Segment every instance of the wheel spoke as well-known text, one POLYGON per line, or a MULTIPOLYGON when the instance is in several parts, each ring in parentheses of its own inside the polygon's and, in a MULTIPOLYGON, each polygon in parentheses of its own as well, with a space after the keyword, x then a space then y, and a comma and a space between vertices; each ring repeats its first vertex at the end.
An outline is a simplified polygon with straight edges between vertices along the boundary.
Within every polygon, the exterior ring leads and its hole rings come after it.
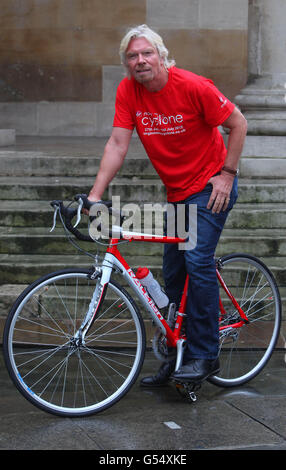
POLYGON ((266 364, 272 354, 279 332, 281 316, 281 302, 279 292, 275 281, 267 267, 256 258, 251 256, 238 254, 224 257, 220 260, 221 272, 223 279, 249 320, 249 323, 237 328, 232 328, 230 324, 240 321, 240 317, 234 306, 227 297, 222 287, 220 294, 226 314, 222 316, 221 325, 230 326, 226 329, 221 331, 220 358, 221 368, 219 376, 209 379, 220 386, 232 386, 245 383, 259 373, 266 364))
POLYGON ((45 278, 28 291, 22 301, 15 305, 10 314, 10 327, 6 328, 5 357, 12 376, 25 397, 41 408, 49 412, 66 416, 77 416, 95 413, 110 406, 117 401, 126 393, 137 377, 143 362, 145 342, 145 330, 136 306, 125 291, 114 282, 109 282, 99 313, 84 339, 79 335, 80 327, 83 323, 98 281, 91 281, 86 270, 81 272, 73 272, 56 273, 45 278))

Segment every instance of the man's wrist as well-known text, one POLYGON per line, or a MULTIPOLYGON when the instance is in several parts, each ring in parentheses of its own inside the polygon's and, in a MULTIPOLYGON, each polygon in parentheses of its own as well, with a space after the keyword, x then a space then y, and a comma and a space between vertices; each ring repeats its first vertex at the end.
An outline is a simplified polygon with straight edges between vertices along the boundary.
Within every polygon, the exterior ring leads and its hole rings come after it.
POLYGON ((101 200, 102 199, 95 194, 90 193, 88 196, 88 200, 92 202, 97 202, 101 200))
POLYGON ((233 176, 234 177, 238 175, 239 174, 239 170, 237 169, 231 168, 227 166, 223 166, 221 170, 222 171, 223 171, 233 176))

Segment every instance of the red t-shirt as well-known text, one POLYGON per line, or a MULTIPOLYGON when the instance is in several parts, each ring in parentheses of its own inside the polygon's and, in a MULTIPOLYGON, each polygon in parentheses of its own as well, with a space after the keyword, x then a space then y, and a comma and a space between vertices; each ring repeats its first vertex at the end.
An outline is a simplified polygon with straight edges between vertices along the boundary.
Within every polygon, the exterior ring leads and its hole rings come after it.
POLYGON ((235 107, 214 85, 212 81, 187 71, 173 67, 169 69, 168 83, 158 92, 150 92, 141 84, 134 79, 125 78, 119 85, 117 92, 113 126, 131 129, 135 127, 150 160, 167 189, 167 197, 170 202, 180 201, 197 192, 201 191, 212 176, 221 170, 226 156, 226 148, 221 135, 217 127, 229 117, 235 107))

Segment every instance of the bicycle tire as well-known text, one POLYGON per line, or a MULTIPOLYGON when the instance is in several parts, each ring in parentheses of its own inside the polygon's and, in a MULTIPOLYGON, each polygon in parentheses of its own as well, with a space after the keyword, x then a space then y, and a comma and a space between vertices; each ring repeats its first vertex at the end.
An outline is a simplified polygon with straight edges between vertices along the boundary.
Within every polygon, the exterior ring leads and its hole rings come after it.
POLYGON ((79 327, 86 312, 97 281, 90 278, 88 269, 66 269, 46 275, 34 282, 20 295, 8 315, 4 330, 3 349, 6 366, 13 382, 24 397, 37 407, 52 414, 69 417, 86 416, 100 412, 110 407, 120 400, 129 390, 136 380, 143 364, 146 344, 144 323, 137 307, 133 300, 123 287, 113 280, 109 282, 104 298, 100 300, 100 310, 90 330, 86 335, 84 344, 75 345, 75 332, 79 327))
MULTIPOLYGON (((281 321, 281 301, 279 291, 274 276, 267 266, 256 257, 246 254, 237 253, 222 257, 219 261, 219 268, 225 283, 248 317, 249 323, 244 325, 240 328, 231 328, 220 331, 220 371, 218 375, 209 377, 209 382, 222 387, 232 387, 244 384, 251 380, 260 373, 269 360, 273 352, 279 336, 281 321)), ((220 321, 220 326, 234 323, 240 319, 237 311, 221 287, 220 292, 223 305, 227 313, 226 317, 220 321)))

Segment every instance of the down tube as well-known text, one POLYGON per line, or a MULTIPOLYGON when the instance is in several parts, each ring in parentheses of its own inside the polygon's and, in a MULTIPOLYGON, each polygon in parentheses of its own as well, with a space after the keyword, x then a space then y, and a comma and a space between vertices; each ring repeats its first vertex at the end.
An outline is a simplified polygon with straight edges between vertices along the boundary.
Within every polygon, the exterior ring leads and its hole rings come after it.
POLYGON ((119 268, 127 282, 134 292, 136 292, 141 302, 149 312, 156 325, 160 328, 162 332, 168 339, 170 346, 175 346, 176 344, 175 340, 173 339, 174 335, 172 331, 166 321, 161 314, 157 307, 144 288, 138 279, 137 279, 135 274, 122 256, 117 252, 116 256, 112 254, 108 254, 113 258, 109 260, 119 268))
POLYGON ((149 312, 155 324, 159 327, 162 332, 166 337, 168 341, 168 346, 176 346, 177 339, 175 337, 173 332, 155 304, 154 302, 149 296, 147 292, 144 288, 131 269, 124 272, 124 276, 130 286, 137 294, 141 302, 149 312))

